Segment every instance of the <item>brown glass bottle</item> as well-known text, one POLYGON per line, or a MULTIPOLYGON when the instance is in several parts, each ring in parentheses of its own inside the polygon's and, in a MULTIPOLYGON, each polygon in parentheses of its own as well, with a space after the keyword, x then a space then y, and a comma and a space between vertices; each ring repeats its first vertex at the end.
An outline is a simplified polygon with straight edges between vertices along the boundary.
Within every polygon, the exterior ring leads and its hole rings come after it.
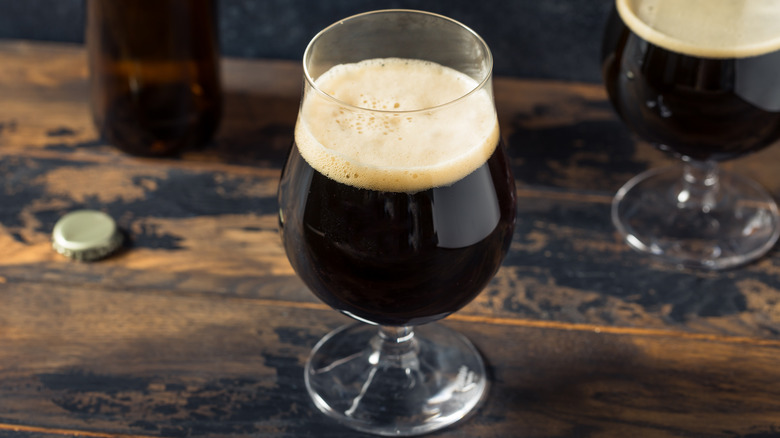
POLYGON ((219 124, 222 100, 219 67, 219 52, 215 0, 88 0, 86 40, 89 62, 92 113, 97 127, 104 139, 123 151, 136 155, 151 156, 174 155, 186 150, 202 146, 210 141, 219 124))

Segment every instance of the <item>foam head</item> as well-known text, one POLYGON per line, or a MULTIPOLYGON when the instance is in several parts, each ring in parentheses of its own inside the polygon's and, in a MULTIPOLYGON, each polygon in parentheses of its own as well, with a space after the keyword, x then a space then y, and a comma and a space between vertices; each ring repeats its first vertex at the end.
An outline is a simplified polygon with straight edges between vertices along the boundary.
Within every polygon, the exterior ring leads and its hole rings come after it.
POLYGON ((616 0, 618 11, 622 19, 633 32, 655 45, 677 52, 693 56, 712 58, 738 58, 756 56, 780 50, 780 1, 776 0, 616 0))
POLYGON ((305 92, 294 137, 300 153, 313 168, 336 181, 361 188, 384 191, 413 192, 453 183, 475 170, 489 158, 498 143, 499 133, 497 119, 491 93, 470 77, 450 68, 426 61, 394 58, 364 60, 358 63, 337 65, 316 79, 316 88, 305 92))

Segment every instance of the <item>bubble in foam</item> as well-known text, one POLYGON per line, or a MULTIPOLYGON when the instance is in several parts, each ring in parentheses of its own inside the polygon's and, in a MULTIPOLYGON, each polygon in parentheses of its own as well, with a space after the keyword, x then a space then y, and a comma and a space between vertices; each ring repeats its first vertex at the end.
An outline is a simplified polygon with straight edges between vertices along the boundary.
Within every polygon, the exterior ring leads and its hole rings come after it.
POLYGON ((337 181, 358 187, 385 191, 412 192, 453 183, 467 175, 484 163, 494 150, 499 138, 498 123, 491 95, 484 88, 472 93, 479 84, 471 78, 454 70, 431 62, 391 58, 385 58, 335 66, 316 80, 318 88, 329 90, 329 94, 337 100, 312 92, 305 95, 295 133, 296 143, 303 158, 318 171, 337 181), (366 102, 370 102, 369 109, 362 109, 366 102))
POLYGON ((780 49, 780 0, 616 0, 617 9, 622 19, 633 32, 655 45, 677 52, 693 56, 715 58, 739 58, 763 55, 780 49))

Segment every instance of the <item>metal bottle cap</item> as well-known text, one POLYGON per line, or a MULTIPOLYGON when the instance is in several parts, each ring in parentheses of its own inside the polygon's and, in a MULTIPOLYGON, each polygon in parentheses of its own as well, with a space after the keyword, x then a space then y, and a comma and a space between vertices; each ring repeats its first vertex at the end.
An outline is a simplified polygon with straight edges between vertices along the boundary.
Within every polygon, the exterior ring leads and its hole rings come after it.
POLYGON ((116 250, 121 246, 123 237, 114 220, 106 214, 96 210, 77 210, 64 215, 55 225, 52 235, 52 246, 59 253, 73 259, 84 261, 93 261, 107 256, 116 250))

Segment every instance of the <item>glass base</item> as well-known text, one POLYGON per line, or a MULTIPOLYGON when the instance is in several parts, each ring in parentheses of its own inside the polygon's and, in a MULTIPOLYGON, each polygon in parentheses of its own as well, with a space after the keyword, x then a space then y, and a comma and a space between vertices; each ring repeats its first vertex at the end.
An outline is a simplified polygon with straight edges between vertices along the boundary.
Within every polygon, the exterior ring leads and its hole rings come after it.
POLYGON ((390 339, 379 332, 379 327, 359 323, 339 328, 326 336, 316 345, 305 367, 306 386, 316 406, 324 413, 350 428, 369 433, 388 436, 409 436, 427 433, 446 427, 464 418, 478 406, 487 392, 487 378, 484 363, 479 353, 466 338, 454 331, 435 323, 415 327, 406 338, 390 339))
POLYGON ((778 208, 775 201, 769 193, 752 180, 733 173, 720 170, 718 174, 718 189, 715 195, 699 200, 689 199, 690 193, 683 189, 683 164, 659 169, 652 169, 633 178, 619 190, 612 203, 612 221, 629 245, 640 252, 651 254, 673 264, 695 268, 724 269, 744 264, 760 257, 773 247, 780 234, 778 208))

